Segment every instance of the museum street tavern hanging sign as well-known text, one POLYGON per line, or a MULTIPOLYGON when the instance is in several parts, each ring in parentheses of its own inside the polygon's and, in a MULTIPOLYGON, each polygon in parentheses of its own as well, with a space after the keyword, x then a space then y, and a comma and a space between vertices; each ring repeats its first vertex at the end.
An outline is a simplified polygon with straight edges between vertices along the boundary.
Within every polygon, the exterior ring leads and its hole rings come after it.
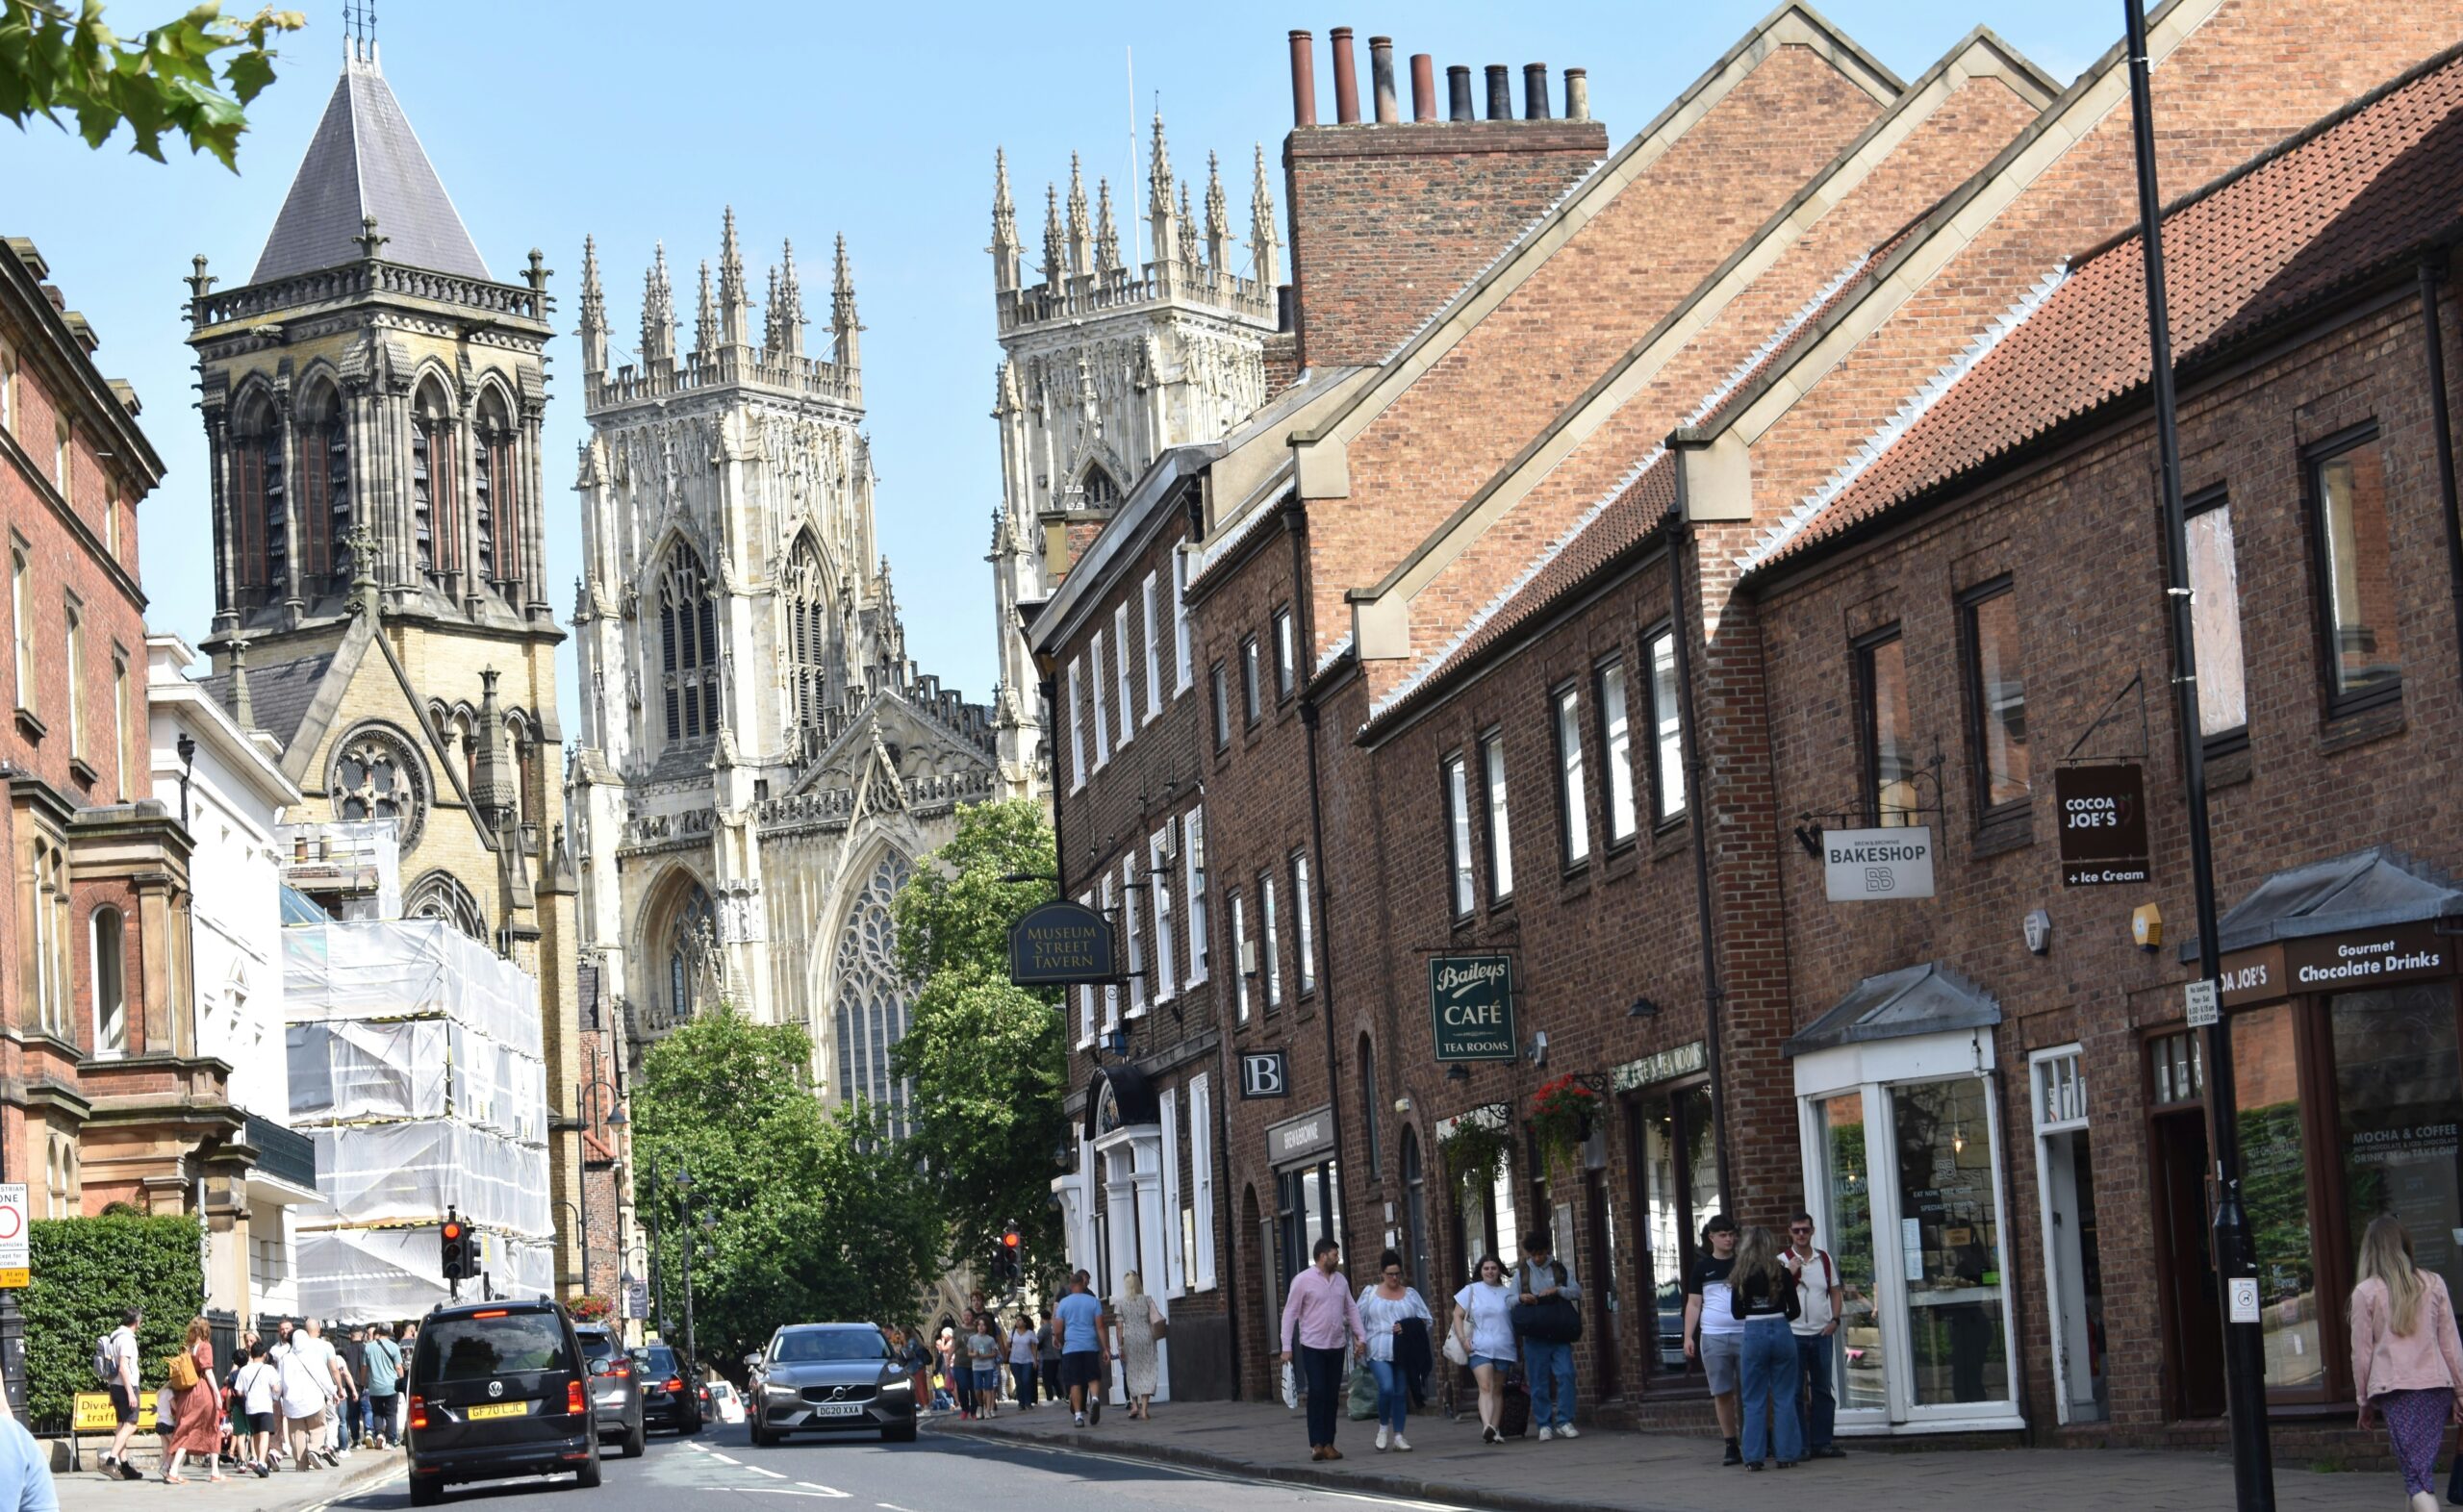
POLYGON ((1101 912, 1068 900, 1053 900, 1030 909, 1010 926, 1010 981, 1019 986, 1076 985, 1118 980, 1112 926, 1101 912))
POLYGON ((1934 896, 1933 837, 1930 825, 1899 826, 1828 831, 1822 838, 1826 896, 1831 901, 1864 901, 1934 896))
POLYGON ((2149 849, 2143 767, 2135 763, 2063 766, 2054 770, 2059 856, 2065 887, 2144 883, 2149 879, 2149 849))
POLYGON ((1511 956, 1504 954, 1432 957, 1429 966, 1435 1057, 1437 1062, 1511 1061, 1516 1055, 1511 956))

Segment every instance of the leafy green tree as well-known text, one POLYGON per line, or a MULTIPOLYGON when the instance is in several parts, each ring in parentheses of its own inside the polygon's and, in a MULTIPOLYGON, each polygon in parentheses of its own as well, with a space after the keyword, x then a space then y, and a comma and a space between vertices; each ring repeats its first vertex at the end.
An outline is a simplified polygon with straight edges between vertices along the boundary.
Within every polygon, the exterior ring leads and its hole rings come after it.
POLYGON ((300 12, 265 9, 246 21, 222 15, 219 3, 205 3, 132 40, 117 37, 105 23, 102 0, 84 0, 74 7, 52 0, 0 0, 0 114, 22 127, 37 115, 67 127, 63 113, 89 147, 98 147, 124 123, 131 129, 134 150, 161 163, 164 135, 185 136, 192 152, 207 152, 235 172, 238 139, 248 127, 243 108, 274 80, 269 37, 305 26, 300 12))
POLYGON ((666 1310, 680 1329, 686 1245, 693 1245, 694 1340, 704 1359, 732 1360, 761 1346, 780 1323, 816 1321, 912 1322, 924 1291, 938 1275, 939 1206, 913 1159, 887 1141, 877 1110, 861 1103, 825 1113, 812 1090, 809 1040, 799 1025, 757 1025, 724 1005, 678 1027, 647 1053, 633 1096, 638 1192, 646 1222, 656 1213, 666 1310))
POLYGON ((913 1084, 907 1147, 930 1170, 946 1220, 946 1256, 952 1266, 985 1259, 1008 1222, 1020 1224, 1027 1267, 1057 1265, 1062 1255, 1059 1221, 1049 1202, 1054 1152, 1066 1134, 1067 1050, 1059 993, 1017 988, 1007 980, 1007 932, 1012 920, 1051 896, 1055 853, 1052 830, 1039 804, 1016 800, 962 808, 954 837, 909 881, 895 904, 901 966, 920 985, 910 1004, 908 1030, 893 1048, 893 1066, 913 1084))

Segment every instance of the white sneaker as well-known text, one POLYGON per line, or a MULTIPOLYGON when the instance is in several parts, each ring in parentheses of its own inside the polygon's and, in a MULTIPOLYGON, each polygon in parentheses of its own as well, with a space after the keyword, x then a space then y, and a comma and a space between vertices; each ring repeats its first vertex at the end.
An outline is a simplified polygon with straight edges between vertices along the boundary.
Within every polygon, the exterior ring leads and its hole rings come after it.
POLYGON ((1549 1442, 1553 1435, 1553 1431, 1551 1427, 1544 1425, 1538 1429, 1537 1440, 1542 1443, 1549 1442))
POLYGON ((1559 1436, 1565 1439, 1574 1439, 1580 1436, 1575 1427, 1570 1423, 1558 1427, 1556 1430, 1559 1436))
POLYGON ((1406 1452, 1410 1451, 1412 1448, 1401 1433, 1397 1432, 1392 1437, 1391 1446, 1394 1450, 1406 1452))
POLYGON ((1083 1412, 1076 1412, 1074 1416, 1074 1426, 1083 1428, 1086 1424, 1086 1419, 1083 1412))
POLYGON ((1381 1425, 1377 1432, 1375 1440, 1375 1449, 1382 1452, 1387 1449, 1389 1442, 1389 1431, 1387 1427, 1381 1425))

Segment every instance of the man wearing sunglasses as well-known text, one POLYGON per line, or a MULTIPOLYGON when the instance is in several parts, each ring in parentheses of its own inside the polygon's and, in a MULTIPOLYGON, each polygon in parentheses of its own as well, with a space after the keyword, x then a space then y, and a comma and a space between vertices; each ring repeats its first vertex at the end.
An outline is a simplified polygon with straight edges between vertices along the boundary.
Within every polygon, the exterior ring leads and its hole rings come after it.
POLYGON ((1813 1245, 1814 1220, 1801 1210, 1790 1220, 1790 1245, 1782 1258, 1796 1280, 1801 1313, 1791 1322, 1802 1380, 1799 1392, 1809 1458, 1844 1458, 1834 1440, 1836 1406, 1832 1369, 1833 1343, 1842 1314, 1843 1291, 1834 1258, 1813 1245))

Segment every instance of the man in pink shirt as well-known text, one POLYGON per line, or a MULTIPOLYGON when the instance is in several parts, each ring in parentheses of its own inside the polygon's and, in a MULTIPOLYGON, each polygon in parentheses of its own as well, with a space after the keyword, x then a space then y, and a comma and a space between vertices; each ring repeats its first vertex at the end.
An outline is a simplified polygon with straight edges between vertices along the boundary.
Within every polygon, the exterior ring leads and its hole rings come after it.
POLYGON ((1338 1271, 1339 1246, 1333 1237, 1321 1237, 1314 1246, 1312 1266, 1293 1278, 1282 1317, 1282 1363, 1292 1365, 1296 1355, 1308 1397, 1308 1421, 1312 1461, 1341 1459, 1333 1441, 1341 1399, 1345 1343, 1349 1342, 1354 1353, 1365 1356, 1367 1341, 1355 1295, 1346 1277, 1338 1271))

